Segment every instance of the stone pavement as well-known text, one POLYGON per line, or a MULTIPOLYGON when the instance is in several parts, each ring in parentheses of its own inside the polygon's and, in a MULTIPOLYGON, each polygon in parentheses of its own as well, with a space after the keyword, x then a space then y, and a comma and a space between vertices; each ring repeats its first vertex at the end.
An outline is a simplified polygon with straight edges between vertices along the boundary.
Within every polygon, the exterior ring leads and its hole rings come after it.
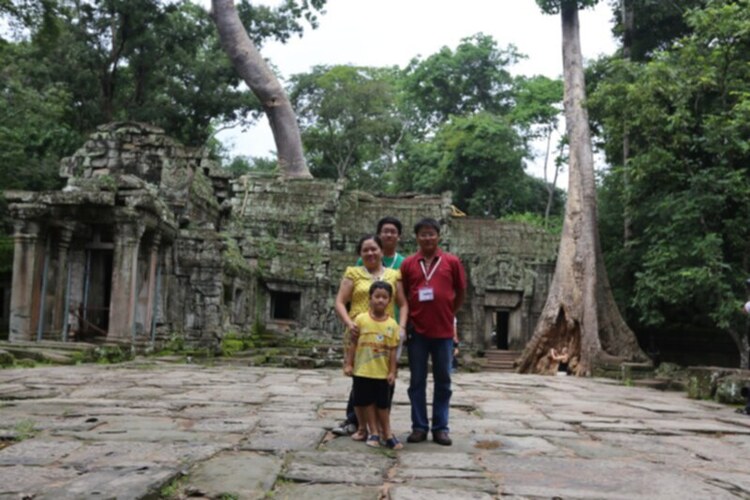
MULTIPOLYGON (((66 499, 71 498, 233 498, 416 499, 563 498, 567 499, 698 498, 723 499, 750 498, 750 419, 716 403, 690 400, 682 394, 622 386, 615 381, 493 373, 456 373, 451 414, 453 447, 442 447, 431 442, 409 445, 399 452, 370 449, 345 437, 335 438, 325 430, 341 418, 350 382, 337 371, 171 365, 140 360, 126 365, 89 365, 0 370, 0 445, 10 444, 0 451, 0 498, 66 499)), ((409 431, 409 409, 406 389, 408 372, 402 370, 396 392, 392 423, 403 439, 409 431)))

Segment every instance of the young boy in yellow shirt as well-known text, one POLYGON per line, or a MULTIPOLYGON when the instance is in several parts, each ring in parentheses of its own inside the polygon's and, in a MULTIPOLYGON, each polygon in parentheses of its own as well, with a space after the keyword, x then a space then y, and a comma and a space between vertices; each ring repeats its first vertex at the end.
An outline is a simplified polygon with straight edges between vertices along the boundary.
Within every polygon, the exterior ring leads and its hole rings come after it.
MULTIPOLYGON (((352 340, 353 346, 348 350, 344 371, 346 375, 353 376, 353 401, 359 424, 359 429, 352 438, 356 439, 363 434, 379 429, 383 432, 386 446, 392 449, 401 449, 403 446, 391 431, 389 414, 390 402, 390 387, 395 383, 397 366, 396 350, 399 344, 399 324, 385 312, 393 293, 393 288, 389 283, 382 281, 375 281, 369 289, 370 307, 368 312, 359 314, 354 320, 359 329, 359 336, 352 340)), ((368 434, 365 443, 372 447, 380 447, 380 437, 376 434, 368 434)))

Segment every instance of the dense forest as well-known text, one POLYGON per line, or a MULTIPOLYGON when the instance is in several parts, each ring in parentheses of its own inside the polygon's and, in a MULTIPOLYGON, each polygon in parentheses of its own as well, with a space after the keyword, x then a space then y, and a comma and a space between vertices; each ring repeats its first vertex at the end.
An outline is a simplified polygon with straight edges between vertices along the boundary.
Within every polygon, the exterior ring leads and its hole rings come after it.
MULTIPOLYGON (((707 335, 730 334, 747 364, 746 321, 740 312, 750 265, 750 230, 742 223, 750 217, 750 0, 689 0, 681 2, 612 1, 612 29, 621 44, 618 52, 587 63, 588 111, 595 144, 609 164, 597 176, 599 230, 612 288, 629 325, 639 333, 691 327, 707 335)), ((534 75, 514 76, 511 68, 522 56, 514 46, 501 47, 487 34, 470 34, 459 44, 413 60, 404 67, 317 66, 287 79, 287 91, 298 117, 307 162, 314 177, 345 179, 350 187, 383 191, 436 193, 452 189, 456 206, 469 214, 520 219, 558 228, 566 194, 555 185, 558 170, 567 164, 567 143, 561 136, 562 81, 534 75), (527 175, 524 165, 533 160, 545 163, 546 180, 527 175), (531 158, 533 141, 550 141, 546 158, 531 158)), ((121 0, 0 0, 0 189, 45 189, 58 187, 57 169, 60 158, 72 153, 97 125, 114 120, 135 120, 154 123, 187 145, 208 147, 234 173, 276 169, 275 162, 266 158, 229 158, 214 135, 223 128, 246 124, 260 117, 259 101, 245 90, 219 44, 215 26, 205 10, 191 1, 121 0)), ((315 26, 326 0, 288 0, 273 8, 238 1, 239 15, 260 52, 266 40, 285 40, 315 26)))

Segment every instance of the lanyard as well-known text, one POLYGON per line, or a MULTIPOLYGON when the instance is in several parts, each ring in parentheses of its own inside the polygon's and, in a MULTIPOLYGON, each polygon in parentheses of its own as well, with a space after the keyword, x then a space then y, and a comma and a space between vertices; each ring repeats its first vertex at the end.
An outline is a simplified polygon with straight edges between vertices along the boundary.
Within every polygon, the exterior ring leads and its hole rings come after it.
POLYGON ((424 260, 420 260, 420 265, 427 285, 431 279, 439 266, 441 261, 441 257, 439 257, 433 267, 429 274, 427 272, 424 260))
POLYGON ((397 251, 394 256, 393 260, 390 266, 387 266, 391 269, 394 269, 400 255, 397 251))

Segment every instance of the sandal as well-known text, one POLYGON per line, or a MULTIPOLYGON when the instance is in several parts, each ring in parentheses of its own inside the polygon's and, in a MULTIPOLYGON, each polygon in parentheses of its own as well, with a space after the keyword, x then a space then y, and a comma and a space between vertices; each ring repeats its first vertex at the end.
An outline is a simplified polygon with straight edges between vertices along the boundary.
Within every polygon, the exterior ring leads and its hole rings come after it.
POLYGON ((385 440, 385 446, 391 449, 395 450, 399 450, 403 448, 403 444, 399 441, 397 437, 393 436, 385 440))
POLYGON ((351 435, 351 439, 355 441, 365 441, 368 437, 366 430, 358 430, 351 435))
POLYGON ((378 435, 372 434, 367 437, 366 444, 367 446, 376 448, 380 447, 380 439, 378 435))

